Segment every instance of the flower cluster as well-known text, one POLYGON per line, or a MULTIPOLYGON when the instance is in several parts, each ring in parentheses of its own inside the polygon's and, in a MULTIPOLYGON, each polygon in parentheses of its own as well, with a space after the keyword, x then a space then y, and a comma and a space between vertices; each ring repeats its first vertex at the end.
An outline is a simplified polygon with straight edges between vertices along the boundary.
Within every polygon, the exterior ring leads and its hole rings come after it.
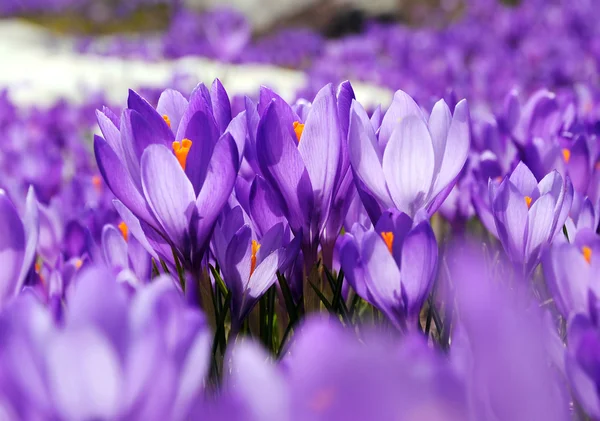
MULTIPOLYGON (((543 420, 600 419, 599 319, 600 123, 594 84, 584 84, 583 63, 567 67, 566 57, 598 60, 588 21, 594 9, 584 1, 571 5, 557 1, 529 28, 539 2, 530 0, 510 12, 490 0, 473 2, 461 21, 445 29, 371 28, 348 44, 381 32, 390 38, 372 67, 384 69, 379 59, 405 57, 406 68, 390 70, 390 82, 406 80, 407 90, 420 86, 416 97, 397 89, 391 103, 372 109, 362 106, 350 82, 322 83, 314 94, 290 103, 266 86, 256 96, 232 99, 219 79, 186 93, 167 89, 155 95, 130 90, 125 107, 97 107, 98 97, 79 107, 62 102, 49 109, 16 109, 4 93, 0 98, 0 414, 6 419, 281 420, 543 420), (444 64, 467 68, 440 77, 430 60, 420 73, 414 69, 415 51, 444 51, 444 64), (547 28, 561 28, 566 46, 553 44, 541 35, 547 28), (467 94, 469 102, 452 93, 432 102, 441 85, 467 94), (482 15, 499 14, 487 36, 482 15), (506 13, 515 26, 498 33, 506 13), (475 43, 463 26, 469 23, 480 40, 475 43), (556 65, 539 58, 556 54, 556 65), (495 50, 499 57, 480 68, 495 50), (512 82, 523 86, 523 94, 511 89, 512 82)), ((241 38, 226 38, 221 59, 231 61, 247 42, 242 22, 234 22, 241 38)), ((328 47, 319 60, 335 53, 328 47)))

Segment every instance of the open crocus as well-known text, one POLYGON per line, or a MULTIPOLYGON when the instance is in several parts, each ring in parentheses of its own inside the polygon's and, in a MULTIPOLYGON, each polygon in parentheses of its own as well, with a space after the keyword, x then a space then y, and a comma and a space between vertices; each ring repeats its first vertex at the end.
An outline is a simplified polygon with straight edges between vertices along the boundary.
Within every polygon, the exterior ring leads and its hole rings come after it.
POLYGON ((348 137, 348 146, 350 161, 357 180, 357 186, 373 222, 377 221, 382 210, 394 207, 413 218, 422 208, 431 215, 438 209, 442 201, 447 197, 466 161, 470 145, 468 105, 464 99, 456 105, 453 115, 443 99, 436 103, 428 119, 410 96, 398 90, 390 107, 383 118, 381 125, 376 131, 362 106, 354 100, 351 107, 348 137))
POLYGON ((262 174, 274 191, 279 204, 293 231, 296 235, 302 234, 304 244, 305 258, 310 267, 316 260, 316 252, 320 236, 324 229, 331 208, 333 197, 337 191, 340 177, 340 170, 342 139, 336 94, 332 85, 328 85, 320 90, 303 119, 283 100, 270 91, 263 89, 259 105, 260 119, 257 130, 256 145, 257 160, 262 174))
POLYGON ((247 316, 263 294, 275 283, 277 271, 285 271, 299 253, 301 237, 297 237, 290 242, 289 228, 285 227, 283 223, 279 222, 259 237, 244 220, 242 208, 238 206, 225 214, 222 221, 218 224, 214 234, 214 248, 222 273, 224 281, 231 292, 231 306, 232 322, 235 328, 239 328, 240 324, 247 316))
POLYGON ((542 253, 562 229, 571 206, 573 195, 572 185, 568 177, 565 179, 556 171, 549 173, 538 183, 533 175, 526 165, 520 162, 510 176, 505 178, 498 186, 490 179, 489 190, 490 200, 498 237, 511 261, 521 268, 524 274, 531 273, 539 263, 542 253))
POLYGON ((173 264, 172 247, 186 268, 196 271, 199 267, 216 219, 232 192, 239 166, 239 151, 232 135, 224 130, 231 119, 229 103, 221 85, 217 83, 210 92, 202 84, 192 92, 189 103, 182 95, 174 91, 164 91, 156 110, 135 92, 130 91, 127 109, 123 112, 118 130, 116 117, 108 111, 98 113, 98 121, 104 137, 95 136, 94 146, 97 162, 104 179, 117 198, 138 218, 145 233, 152 242, 161 258, 173 264))
POLYGON ((570 239, 572 243, 564 242, 554 244, 544 255, 542 261, 546 282, 558 309, 566 320, 572 313, 581 312, 587 312, 589 305, 588 301, 590 293, 600 297, 600 283, 598 277, 600 269, 600 237, 593 231, 586 228, 577 233, 575 237, 570 239))
POLYGON ((436 273, 438 252, 436 240, 432 229, 426 220, 413 227, 413 220, 407 215, 394 210, 390 210, 383 213, 374 230, 368 230, 356 223, 350 233, 341 238, 341 266, 350 284, 357 294, 383 312, 397 328, 404 330, 409 324, 416 323, 420 309, 429 292, 436 273))
POLYGON ((38 205, 33 188, 30 187, 26 200, 23 221, 20 217, 15 207, 4 190, 0 189, 0 243, 0 257, 2 264, 0 274, 0 305, 4 303, 20 292, 34 262, 39 232, 39 226, 38 205))

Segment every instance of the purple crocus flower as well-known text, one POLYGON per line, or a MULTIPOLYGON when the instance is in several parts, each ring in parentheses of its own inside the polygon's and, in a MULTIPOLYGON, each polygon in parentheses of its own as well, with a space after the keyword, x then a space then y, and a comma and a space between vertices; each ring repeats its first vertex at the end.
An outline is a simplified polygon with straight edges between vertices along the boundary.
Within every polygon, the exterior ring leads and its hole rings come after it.
POLYGON ((571 243, 563 242, 554 244, 544 255, 542 261, 546 282, 559 311, 567 319, 572 313, 585 312, 589 309, 588 297, 591 292, 600 297, 600 285, 597 275, 600 268, 600 237, 595 232, 588 229, 582 229, 574 238, 570 238, 571 243))
POLYGON ((327 85, 319 91, 303 120, 286 102, 267 89, 261 90, 261 101, 259 105, 260 120, 258 124, 256 143, 257 160, 262 174, 276 194, 276 198, 294 233, 302 236, 304 244, 304 255, 308 269, 315 263, 318 243, 328 218, 334 196, 337 192, 340 178, 340 164, 342 160, 342 134, 336 94, 332 85, 327 85))
POLYGON ((410 96, 398 90, 390 107, 383 118, 381 125, 376 131, 363 108, 358 102, 353 101, 351 108, 348 137, 348 145, 350 161, 358 182, 359 192, 374 223, 383 209, 394 207, 412 217, 423 209, 430 215, 434 213, 449 193, 465 163, 469 149, 469 112, 465 99, 456 104, 453 116, 445 102, 441 100, 436 103, 428 119, 410 96), (370 196, 370 200, 365 200, 364 195, 370 196))
POLYGON ((2 269, 0 275, 0 305, 5 303, 20 292, 35 260, 39 231, 38 203, 32 186, 28 191, 23 219, 21 219, 15 207, 4 190, 0 189, 0 239, 0 256, 2 263, 2 269))
POLYGON ((279 222, 259 237, 244 220, 243 209, 237 206, 225 214, 222 221, 217 225, 214 234, 214 244, 215 254, 220 265, 224 281, 231 292, 231 312, 233 321, 236 329, 247 316, 263 294, 275 283, 277 271, 285 271, 296 257, 299 251, 301 238, 298 237, 290 242, 289 228, 285 227, 283 223, 279 222))
POLYGON ((94 146, 99 168, 107 184, 116 196, 139 220, 146 236, 155 240, 156 251, 165 261, 173 263, 172 247, 186 268, 198 270, 215 222, 233 189, 239 166, 238 147, 230 133, 224 132, 231 119, 229 99, 217 80, 210 91, 201 84, 192 92, 189 102, 178 92, 168 90, 162 94, 156 109, 134 92, 130 91, 127 109, 122 113, 119 130, 117 117, 106 109, 98 114, 98 122, 105 138, 96 136, 94 146))
POLYGON ((537 266, 544 251, 562 229, 571 206, 573 195, 573 189, 569 178, 563 179, 558 172, 554 171, 545 176, 539 183, 524 163, 520 162, 510 176, 505 178, 498 186, 490 180, 489 187, 490 200, 498 237, 511 261, 522 268, 525 273, 529 273, 537 266))
POLYGON ((438 252, 435 236, 428 222, 424 221, 413 227, 413 220, 407 215, 394 210, 390 210, 383 213, 374 230, 368 230, 357 223, 353 228, 351 234, 346 234, 341 240, 341 266, 350 284, 359 296, 366 300, 383 312, 397 328, 406 329, 408 324, 416 323, 420 309, 430 290, 436 271, 438 252))
POLYGON ((170 278, 161 278, 135 292, 112 279, 108 272, 89 267, 78 275, 67 297, 68 309, 61 323, 56 323, 48 309, 44 307, 30 294, 23 294, 0 313, 0 343, 1 367, 0 390, 3 412, 9 414, 9 419, 127 419, 136 420, 187 419, 194 403, 203 396, 205 376, 208 370, 211 337, 202 314, 196 309, 187 307, 181 293, 170 278))

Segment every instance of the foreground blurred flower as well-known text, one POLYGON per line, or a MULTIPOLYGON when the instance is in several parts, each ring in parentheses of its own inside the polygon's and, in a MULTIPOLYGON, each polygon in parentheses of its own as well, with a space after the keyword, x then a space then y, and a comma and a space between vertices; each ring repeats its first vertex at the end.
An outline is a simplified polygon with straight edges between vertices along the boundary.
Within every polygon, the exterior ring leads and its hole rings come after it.
POLYGON ((161 278, 132 295, 130 290, 112 279, 108 273, 97 269, 87 269, 78 276, 68 297, 68 309, 62 324, 55 323, 50 313, 30 294, 23 294, 0 314, 0 351, 2 410, 11 419, 124 419, 139 420, 186 419, 193 403, 202 396, 204 379, 209 364, 210 340, 202 314, 186 306, 182 295, 171 279, 161 278))
POLYGON ((564 347, 554 329, 540 309, 540 305, 526 288, 510 288, 497 277, 504 271, 504 259, 495 262, 499 267, 486 267, 486 259, 478 244, 473 247, 458 243, 453 245, 447 258, 450 276, 456 288, 456 301, 459 319, 455 324, 450 354, 457 370, 465 375, 472 405, 472 420, 528 421, 532 420, 565 421, 570 419, 568 397, 561 374, 564 347))
POLYGON ((410 96, 398 90, 390 107, 386 113, 378 129, 373 126, 362 106, 354 100, 351 109, 348 138, 350 162, 358 180, 359 191, 373 222, 377 221, 382 210, 394 207, 413 218, 420 210, 424 210, 430 215, 434 213, 448 195, 466 161, 470 145, 469 132, 469 112, 465 99, 456 104, 453 116, 443 100, 437 101, 427 121, 423 112, 410 96))
POLYGON ((600 419, 600 374, 598 370, 600 362, 598 356, 600 349, 600 328, 598 324, 597 301, 593 305, 591 317, 583 314, 577 314, 569 321, 567 339, 569 345, 566 352, 565 364, 567 376, 574 395, 581 406, 592 419, 600 419))
POLYGON ((498 186, 490 179, 489 186, 490 200, 498 237, 511 261, 521 268, 526 275, 534 270, 539 262, 543 252, 561 231, 570 209, 573 197, 573 189, 569 178, 563 179, 558 172, 554 171, 547 175, 538 183, 529 169, 521 161, 510 176, 505 178, 498 186))
POLYGON ((27 195, 23 220, 22 221, 16 209, 4 190, 0 190, 0 268, 0 304, 3 304, 21 291, 26 278, 30 271, 34 262, 39 232, 39 222, 38 205, 33 188, 31 186, 27 195))
POLYGON ((420 309, 430 290, 436 273, 438 252, 436 240, 433 231, 427 222, 422 222, 413 227, 413 221, 405 214, 393 210, 384 212, 373 230, 368 230, 356 223, 350 233, 341 238, 341 266, 350 284, 359 296, 366 300, 383 312, 396 327, 403 330, 417 322, 420 309))
MULTIPOLYGON (((168 244, 167 249, 173 247, 186 268, 198 270, 216 219, 232 192, 239 166, 238 148, 231 134, 224 132, 231 119, 229 100, 220 83, 216 80, 210 93, 204 85, 198 86, 191 94, 189 103, 180 93, 168 90, 162 94, 156 110, 135 92, 130 91, 127 108, 121 116, 120 129, 117 129, 118 120, 110 111, 98 112, 98 121, 104 137, 95 136, 94 146, 99 168, 107 184, 116 196, 140 221, 146 235, 168 244)), ((158 248, 159 256, 173 264, 173 255, 158 248)))

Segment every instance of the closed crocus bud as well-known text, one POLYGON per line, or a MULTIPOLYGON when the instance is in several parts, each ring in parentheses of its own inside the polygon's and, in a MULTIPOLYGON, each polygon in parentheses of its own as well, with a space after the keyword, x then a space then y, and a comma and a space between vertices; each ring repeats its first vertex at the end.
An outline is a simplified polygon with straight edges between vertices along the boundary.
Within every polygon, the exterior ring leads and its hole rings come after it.
POLYGON ((469 126, 469 112, 465 99, 456 104, 453 115, 443 100, 438 101, 433 108, 428 119, 410 96, 401 91, 397 91, 393 101, 385 115, 378 130, 374 128, 365 111, 358 102, 353 101, 350 112, 348 139, 349 158, 357 180, 357 187, 366 191, 376 203, 364 205, 375 223, 383 210, 394 207, 413 218, 420 210, 425 209, 431 215, 437 210, 443 201, 447 197, 466 161, 470 145, 469 126))
POLYGON ((416 322, 420 309, 430 290, 436 272, 438 251, 435 236, 427 221, 422 222, 413 227, 413 220, 405 214, 394 210, 384 212, 375 227, 369 230, 356 223, 350 232, 339 241, 343 241, 340 252, 341 256, 341 266, 350 284, 357 294, 383 312, 397 328, 404 330, 407 326, 416 322))
POLYGON ((505 178, 498 186, 490 179, 489 187, 490 203, 498 237, 511 261, 525 274, 531 273, 538 264, 544 251, 561 231, 570 209, 573 196, 573 189, 569 179, 563 179, 559 173, 554 171, 544 177, 539 183, 524 163, 520 162, 510 176, 505 178))

